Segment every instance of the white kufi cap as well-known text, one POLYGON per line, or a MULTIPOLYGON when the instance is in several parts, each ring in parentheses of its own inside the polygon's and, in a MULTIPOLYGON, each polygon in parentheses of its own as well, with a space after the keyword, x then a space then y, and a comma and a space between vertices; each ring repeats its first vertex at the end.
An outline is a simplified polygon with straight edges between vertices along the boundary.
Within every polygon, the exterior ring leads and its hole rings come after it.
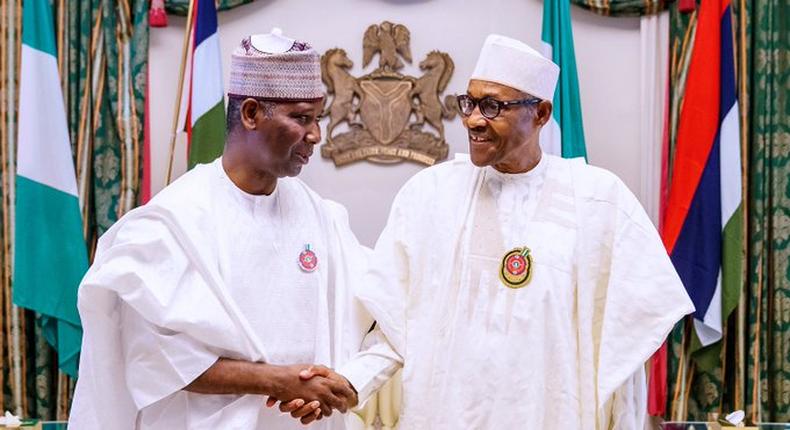
POLYGON ((552 101, 560 69, 557 65, 523 42, 502 35, 491 34, 486 38, 471 79, 487 81, 507 86, 521 91, 542 99, 552 101))

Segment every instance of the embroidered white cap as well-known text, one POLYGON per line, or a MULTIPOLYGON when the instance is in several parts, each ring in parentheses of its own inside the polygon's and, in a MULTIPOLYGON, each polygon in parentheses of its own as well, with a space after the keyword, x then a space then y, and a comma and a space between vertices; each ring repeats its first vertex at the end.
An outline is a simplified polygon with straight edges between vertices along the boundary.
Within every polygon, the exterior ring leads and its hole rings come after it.
POLYGON ((502 35, 492 34, 486 38, 480 54, 474 71, 470 79, 486 81, 504 85, 521 91, 542 99, 552 101, 560 70, 557 65, 523 42, 502 35))

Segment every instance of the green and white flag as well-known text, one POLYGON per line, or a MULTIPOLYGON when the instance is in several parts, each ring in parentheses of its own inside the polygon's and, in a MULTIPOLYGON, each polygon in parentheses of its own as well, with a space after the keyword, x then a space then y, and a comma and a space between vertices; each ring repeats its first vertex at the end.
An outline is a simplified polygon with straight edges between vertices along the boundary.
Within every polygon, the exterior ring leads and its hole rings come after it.
POLYGON ((209 163, 223 153, 226 126, 225 121, 224 96, 222 81, 221 54, 218 30, 217 12, 213 0, 196 0, 194 34, 193 33, 194 47, 192 58, 190 89, 190 102, 188 110, 188 134, 189 138, 188 161, 189 170, 198 164, 209 163))
POLYGON ((52 11, 48 0, 24 0, 20 87, 19 123, 17 164, 13 291, 13 302, 19 306, 33 310, 41 316, 44 335, 49 343, 56 349, 60 368, 69 375, 76 376, 82 332, 77 307, 77 288, 88 266, 88 261, 82 226, 75 173, 59 76, 52 11))
POLYGON ((560 73, 553 101, 552 120, 542 128, 540 139, 544 152, 568 158, 586 157, 582 116, 570 14, 569 0, 544 0, 542 31, 541 37, 543 46, 544 56, 550 59, 560 67, 560 73))

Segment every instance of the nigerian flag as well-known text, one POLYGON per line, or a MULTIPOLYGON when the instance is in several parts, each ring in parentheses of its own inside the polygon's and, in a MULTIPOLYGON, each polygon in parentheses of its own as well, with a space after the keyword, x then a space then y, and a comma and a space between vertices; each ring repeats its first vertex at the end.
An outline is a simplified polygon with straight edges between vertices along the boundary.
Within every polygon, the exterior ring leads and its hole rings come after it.
POLYGON ((553 101, 552 119, 541 131, 540 141, 545 152, 567 158, 586 157, 581 107, 570 16, 569 0, 544 0, 542 31, 541 37, 545 56, 550 59, 560 67, 560 73, 553 101))
POLYGON ((221 52, 219 43, 217 13, 214 0, 197 0, 195 10, 195 23, 193 31, 194 44, 193 48, 190 87, 189 118, 187 123, 189 140, 188 165, 190 169, 197 164, 209 163, 222 154, 225 140, 225 123, 224 94, 222 82, 221 52))
POLYGON ((19 122, 16 185, 16 204, 13 288, 13 302, 19 306, 33 310, 40 315, 45 338, 58 352, 59 367, 73 378, 77 373, 77 364, 82 334, 77 307, 77 288, 88 266, 87 252, 83 236, 75 173, 58 71, 52 11, 48 0, 24 0, 20 83, 19 122))

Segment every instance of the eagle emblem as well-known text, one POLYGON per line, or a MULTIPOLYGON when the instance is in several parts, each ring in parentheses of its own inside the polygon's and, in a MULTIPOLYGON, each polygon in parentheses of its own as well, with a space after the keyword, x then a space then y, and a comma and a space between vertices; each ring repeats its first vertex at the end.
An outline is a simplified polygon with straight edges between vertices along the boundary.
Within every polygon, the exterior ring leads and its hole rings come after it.
POLYGON ((326 132, 327 138, 321 149, 322 157, 331 158, 338 167, 361 159, 379 163, 392 163, 409 160, 428 165, 447 157, 449 147, 445 141, 443 120, 453 119, 457 112, 454 96, 447 95, 442 102, 440 95, 446 88, 454 71, 454 63, 448 54, 436 50, 428 53, 418 65, 423 74, 418 77, 402 74, 401 70, 412 61, 409 30, 403 25, 386 21, 368 27, 363 36, 363 68, 369 66, 378 54, 378 67, 367 75, 355 77, 349 72, 354 64, 342 48, 329 49, 321 58, 322 79, 327 89, 327 106, 323 114, 330 119, 326 132))
POLYGON ((376 53, 380 53, 379 62, 379 70, 390 72, 400 70, 404 65, 398 56, 402 56, 408 63, 412 62, 410 47, 410 32, 403 24, 395 24, 385 21, 382 24, 369 26, 363 38, 363 68, 369 65, 376 53))

